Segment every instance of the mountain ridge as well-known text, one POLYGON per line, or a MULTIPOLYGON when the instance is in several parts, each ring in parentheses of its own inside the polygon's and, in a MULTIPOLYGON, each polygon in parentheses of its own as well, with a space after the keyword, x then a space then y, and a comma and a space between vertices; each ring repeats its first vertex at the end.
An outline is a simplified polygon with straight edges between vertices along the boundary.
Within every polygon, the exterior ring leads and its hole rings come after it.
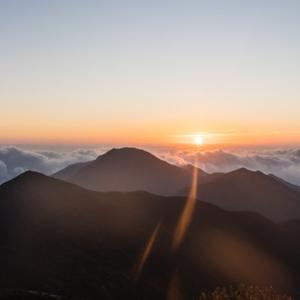
MULTIPOLYGON (((219 175, 212 181, 198 185, 197 194, 198 199, 211 203, 228 210, 241 211, 239 210, 253 211, 257 212, 274 221, 284 221, 292 219, 300 219, 300 192, 296 189, 288 185, 283 182, 265 174, 259 171, 254 172, 244 168, 227 173, 219 175)), ((182 195, 186 195, 190 189, 186 188, 182 195)))
MULTIPOLYGON (((158 158, 147 151, 135 148, 126 147, 118 149, 112 149, 100 156, 96 160, 82 164, 72 165, 53 175, 53 177, 70 182, 91 190, 100 191, 119 191, 127 192, 141 190, 160 195, 170 196, 175 195, 187 196, 189 192, 194 168, 190 166, 182 167, 172 165, 158 158)), ((300 190, 284 181, 258 171, 251 171, 245 168, 241 168, 227 173, 218 173, 208 174, 198 168, 198 183, 197 196, 200 201, 211 203, 227 210, 240 211, 244 210, 257 212, 275 221, 283 221, 291 219, 300 219, 300 190)))

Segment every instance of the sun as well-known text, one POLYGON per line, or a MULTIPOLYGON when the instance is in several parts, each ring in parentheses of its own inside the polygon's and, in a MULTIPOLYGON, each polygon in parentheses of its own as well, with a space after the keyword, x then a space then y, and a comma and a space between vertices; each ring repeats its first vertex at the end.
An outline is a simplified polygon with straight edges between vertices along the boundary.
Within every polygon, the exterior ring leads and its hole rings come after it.
POLYGON ((195 135, 194 138, 194 144, 199 145, 203 145, 204 141, 204 140, 203 136, 199 135, 195 135))

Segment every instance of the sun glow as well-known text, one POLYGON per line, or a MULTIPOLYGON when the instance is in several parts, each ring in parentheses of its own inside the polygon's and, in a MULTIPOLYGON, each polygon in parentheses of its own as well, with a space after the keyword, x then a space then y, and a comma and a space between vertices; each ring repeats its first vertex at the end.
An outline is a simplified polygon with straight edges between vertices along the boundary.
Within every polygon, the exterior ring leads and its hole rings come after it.
POLYGON ((199 135, 195 135, 197 136, 194 136, 194 144, 199 145, 203 145, 204 141, 204 140, 203 136, 199 135))

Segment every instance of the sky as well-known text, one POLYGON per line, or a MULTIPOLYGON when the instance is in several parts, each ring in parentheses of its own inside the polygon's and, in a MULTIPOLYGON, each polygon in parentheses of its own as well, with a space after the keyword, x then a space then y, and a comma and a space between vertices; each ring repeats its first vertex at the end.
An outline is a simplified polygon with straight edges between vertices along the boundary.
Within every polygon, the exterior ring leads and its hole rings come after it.
POLYGON ((0 144, 105 144, 167 144, 189 142, 192 135, 201 134, 206 143, 237 144, 300 145, 300 88, 299 79, 300 59, 300 1, 230 1, 175 1, 129 1, 88 1, 0 0, 0 144))

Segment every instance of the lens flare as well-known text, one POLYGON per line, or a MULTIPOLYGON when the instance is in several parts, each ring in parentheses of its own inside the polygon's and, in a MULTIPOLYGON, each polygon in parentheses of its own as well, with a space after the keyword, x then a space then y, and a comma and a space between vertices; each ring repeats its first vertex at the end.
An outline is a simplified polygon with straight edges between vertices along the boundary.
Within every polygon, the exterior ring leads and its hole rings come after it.
POLYGON ((167 300, 181 300, 185 299, 181 291, 181 286, 179 274, 178 270, 176 270, 173 274, 170 282, 167 294, 167 300))
POLYGON ((135 274, 135 279, 136 281, 139 277, 152 251, 154 243, 157 238, 158 233, 161 225, 161 223, 158 223, 147 242, 140 258, 138 262, 135 274))
POLYGON ((194 167, 193 171, 192 180, 191 190, 190 191, 184 208, 178 222, 174 235, 172 247, 174 251, 176 251, 182 242, 187 229, 191 221, 194 210, 196 203, 197 192, 198 178, 198 171, 197 167, 194 167))

